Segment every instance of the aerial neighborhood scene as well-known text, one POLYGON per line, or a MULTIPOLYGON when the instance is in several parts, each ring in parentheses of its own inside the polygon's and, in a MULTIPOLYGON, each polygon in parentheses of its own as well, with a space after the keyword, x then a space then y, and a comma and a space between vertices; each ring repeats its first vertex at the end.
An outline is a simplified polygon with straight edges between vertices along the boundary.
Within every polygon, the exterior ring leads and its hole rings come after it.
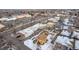
POLYGON ((79 50, 79 10, 77 9, 0 9, 0 50, 79 50))

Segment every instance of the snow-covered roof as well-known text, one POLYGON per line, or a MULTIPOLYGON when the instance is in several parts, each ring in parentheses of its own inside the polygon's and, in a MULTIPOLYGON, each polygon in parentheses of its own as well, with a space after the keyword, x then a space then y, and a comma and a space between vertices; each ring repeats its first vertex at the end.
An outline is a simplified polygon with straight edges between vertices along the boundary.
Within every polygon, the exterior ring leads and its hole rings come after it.
POLYGON ((34 31, 37 31, 35 30, 39 29, 40 23, 38 23, 34 25, 29 28, 30 29, 34 31))
POLYGON ((72 37, 75 37, 79 39, 79 32, 74 31, 72 35, 72 37))
POLYGON ((68 29, 70 27, 68 26, 62 26, 62 29, 68 29))
POLYGON ((73 26, 73 23, 70 22, 69 19, 64 19, 63 25, 64 23, 64 25, 73 26))
POLYGON ((6 27, 2 24, 0 24, 0 29, 6 27))
POLYGON ((68 46, 69 43, 71 46, 70 39, 68 37, 58 36, 56 40, 56 42, 57 42, 63 45, 68 46))
POLYGON ((24 45, 28 47, 33 50, 36 50, 37 49, 37 45, 33 43, 33 40, 29 39, 25 41, 24 40, 24 45))
POLYGON ((61 35, 71 36, 70 35, 71 33, 66 30, 62 30, 61 35))
POLYGON ((58 17, 54 17, 56 18, 52 18, 48 19, 49 21, 58 22, 58 20, 61 18, 58 17))
POLYGON ((52 35, 50 33, 47 37, 48 40, 47 43, 43 44, 45 45, 40 45, 40 49, 43 50, 50 50, 54 47, 51 47, 54 45, 51 44, 52 38, 51 40, 52 35))
POLYGON ((16 20, 16 18, 14 17, 10 18, 0 18, 0 21, 5 21, 16 20))
POLYGON ((52 40, 51 39, 52 35, 50 33, 47 37, 48 40, 47 43, 46 43, 43 45, 38 46, 36 43, 34 45, 33 41, 34 41, 36 36, 39 36, 37 35, 35 36, 30 39, 24 41, 24 45, 30 48, 31 49, 36 50, 37 48, 41 50, 48 50, 52 49, 52 45, 51 42, 52 40))
POLYGON ((39 24, 39 23, 32 26, 22 30, 21 30, 16 33, 21 33, 25 35, 25 37, 27 37, 34 33, 34 31, 38 30, 39 28, 39 24))
POLYGON ((68 25, 69 21, 69 19, 64 19, 64 22, 62 22, 66 25, 68 25))
POLYGON ((75 49, 79 49, 79 40, 76 40, 75 43, 75 49))

